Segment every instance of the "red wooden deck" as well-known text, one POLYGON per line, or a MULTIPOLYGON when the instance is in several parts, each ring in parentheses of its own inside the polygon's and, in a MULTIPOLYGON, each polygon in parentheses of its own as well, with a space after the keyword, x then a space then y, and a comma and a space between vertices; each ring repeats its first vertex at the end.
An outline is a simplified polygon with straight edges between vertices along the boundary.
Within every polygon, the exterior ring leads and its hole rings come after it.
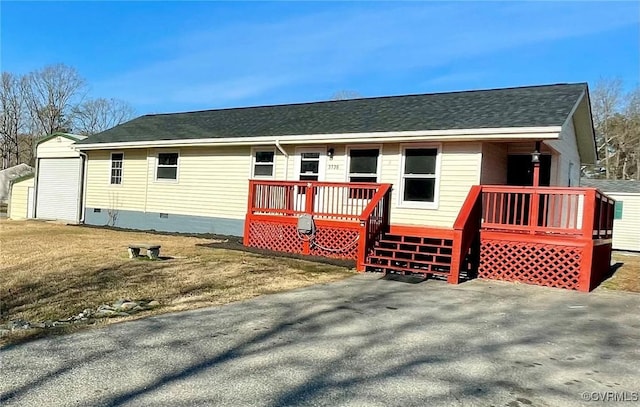
POLYGON ((588 291, 598 285, 609 270, 614 201, 595 189, 577 188, 488 186, 472 186, 452 229, 416 225, 390 225, 389 220, 391 184, 310 182, 304 181, 251 181, 244 237, 244 245, 279 251, 356 260, 358 271, 378 271, 386 273, 416 273, 446 277, 449 283, 457 284, 462 277, 477 275, 481 278, 496 279, 588 291), (310 234, 300 234, 297 229, 298 217, 303 214, 312 214, 316 229, 310 234))

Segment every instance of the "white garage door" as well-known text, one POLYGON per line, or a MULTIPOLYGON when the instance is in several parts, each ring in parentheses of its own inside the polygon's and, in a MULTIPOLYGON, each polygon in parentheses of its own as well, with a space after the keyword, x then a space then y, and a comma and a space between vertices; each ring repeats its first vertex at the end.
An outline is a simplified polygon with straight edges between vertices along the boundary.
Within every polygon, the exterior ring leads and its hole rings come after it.
POLYGON ((36 217, 42 219, 50 219, 63 220, 75 222, 79 221, 80 175, 80 164, 81 162, 79 158, 67 158, 57 159, 49 158, 39 160, 36 202, 36 217))

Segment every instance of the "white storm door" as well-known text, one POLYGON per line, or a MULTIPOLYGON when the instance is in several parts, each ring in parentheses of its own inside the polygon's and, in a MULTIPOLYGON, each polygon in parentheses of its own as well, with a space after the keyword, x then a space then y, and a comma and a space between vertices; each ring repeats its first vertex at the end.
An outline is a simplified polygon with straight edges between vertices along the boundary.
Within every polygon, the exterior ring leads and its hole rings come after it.
POLYGON ((27 218, 33 218, 34 214, 34 195, 35 197, 34 191, 34 187, 28 187, 27 194, 27 218))
MULTIPOLYGON (((324 181, 326 162, 326 148, 300 148, 296 149, 295 161, 296 173, 296 178, 301 181, 324 181)), ((306 195, 306 187, 296 187, 295 193, 295 209, 301 211, 305 211, 306 195)), ((314 205, 314 210, 319 210, 319 202, 322 202, 321 192, 317 190, 314 205)))

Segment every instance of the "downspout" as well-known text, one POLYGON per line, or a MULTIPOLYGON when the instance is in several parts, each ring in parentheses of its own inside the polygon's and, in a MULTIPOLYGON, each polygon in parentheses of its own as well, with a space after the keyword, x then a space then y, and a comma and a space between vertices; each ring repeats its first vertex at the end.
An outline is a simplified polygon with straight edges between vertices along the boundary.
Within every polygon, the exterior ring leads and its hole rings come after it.
POLYGON ((281 153, 285 156, 285 164, 284 179, 288 181, 288 169, 289 163, 288 165, 289 159, 289 155, 283 148, 280 143, 278 139, 275 140, 275 145, 280 152, 281 153))
MULTIPOLYGON (((151 151, 150 150, 152 149, 147 148, 146 151, 146 166, 145 183, 144 202, 143 213, 147 214, 147 207, 149 183, 150 183, 149 176, 149 172, 150 168, 149 161, 150 160, 149 156, 151 151)), ((153 178, 154 180, 155 178, 155 174, 154 174, 153 178)))
MULTIPOLYGON (((40 158, 36 156, 35 161, 34 182, 34 192, 33 209, 33 213, 31 214, 33 219, 37 219, 37 209, 38 193, 39 171, 39 164, 40 158)), ((37 147, 36 149, 36 153, 37 153, 37 147)))
POLYGON ((78 151, 83 160, 82 171, 82 189, 80 206, 81 212, 80 223, 85 223, 86 209, 86 204, 85 206, 86 201, 87 181, 88 159, 88 155, 82 151, 78 151))

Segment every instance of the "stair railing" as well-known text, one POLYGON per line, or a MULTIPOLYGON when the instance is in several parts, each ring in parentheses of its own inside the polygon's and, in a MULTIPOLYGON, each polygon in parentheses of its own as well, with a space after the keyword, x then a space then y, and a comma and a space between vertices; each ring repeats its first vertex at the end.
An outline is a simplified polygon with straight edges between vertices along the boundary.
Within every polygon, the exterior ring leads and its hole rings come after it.
POLYGON ((376 241, 380 239, 383 234, 389 228, 391 192, 392 184, 382 184, 360 216, 360 239, 358 248, 357 267, 357 271, 364 271, 367 254, 369 253, 376 241))
POLYGON ((482 186, 472 186, 462 206, 454 225, 454 234, 451 264, 451 271, 447 281, 452 284, 458 284, 461 265, 474 240, 478 237, 481 225, 482 211, 482 186))

